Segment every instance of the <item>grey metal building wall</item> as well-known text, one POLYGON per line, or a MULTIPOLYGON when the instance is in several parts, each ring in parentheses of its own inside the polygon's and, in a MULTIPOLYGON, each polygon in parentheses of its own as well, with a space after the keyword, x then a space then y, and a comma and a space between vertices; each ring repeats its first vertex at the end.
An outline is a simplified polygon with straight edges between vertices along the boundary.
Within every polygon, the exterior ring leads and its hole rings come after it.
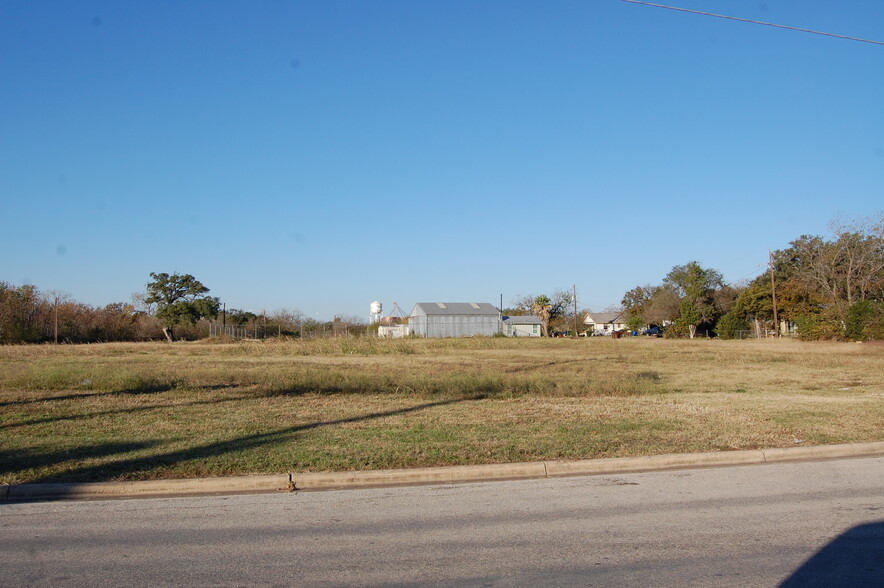
POLYGON ((409 325, 413 333, 419 336, 434 338, 473 336, 477 335, 494 336, 499 332, 499 317, 487 315, 418 315, 409 317, 409 325))

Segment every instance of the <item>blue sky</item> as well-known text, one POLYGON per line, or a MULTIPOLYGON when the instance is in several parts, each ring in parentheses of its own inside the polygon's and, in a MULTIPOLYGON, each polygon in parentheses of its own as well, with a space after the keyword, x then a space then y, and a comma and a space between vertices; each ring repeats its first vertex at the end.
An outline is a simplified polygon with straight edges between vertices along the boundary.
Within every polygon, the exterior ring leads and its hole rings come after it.
MULTIPOLYGON (((4 0, 0 5, 0 195, 2 202, 0 281, 66 292, 77 301, 102 306, 143 290, 151 272, 192 273, 231 307, 253 310, 297 309, 319 318, 350 314, 367 319, 370 301, 397 302, 407 312, 416 301, 492 301, 576 287, 580 306, 601 310, 637 284, 658 283, 672 267, 695 259, 735 282, 763 272, 768 253, 803 234, 824 234, 833 217, 857 218, 884 211, 884 47, 610 0, 530 2, 298 1, 78 1, 4 0)), ((670 5, 884 41, 884 3, 879 0, 671 0, 670 5)))

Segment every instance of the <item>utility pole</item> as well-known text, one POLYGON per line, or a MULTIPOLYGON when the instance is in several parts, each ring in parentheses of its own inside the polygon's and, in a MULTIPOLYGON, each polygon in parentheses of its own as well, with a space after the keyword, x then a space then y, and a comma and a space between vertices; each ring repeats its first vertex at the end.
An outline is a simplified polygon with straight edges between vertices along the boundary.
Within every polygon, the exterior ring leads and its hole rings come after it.
POLYGON ((774 323, 774 333, 775 337, 779 337, 779 325, 777 304, 775 288, 775 280, 773 264, 773 258, 771 250, 769 250, 769 268, 772 286, 773 319, 774 323))
POLYGON ((58 304, 59 298, 57 294, 54 298, 54 344, 57 345, 58 343, 58 304))
POLYGON ((577 307, 576 284, 572 284, 573 293, 574 315, 574 337, 578 337, 578 316, 577 307))

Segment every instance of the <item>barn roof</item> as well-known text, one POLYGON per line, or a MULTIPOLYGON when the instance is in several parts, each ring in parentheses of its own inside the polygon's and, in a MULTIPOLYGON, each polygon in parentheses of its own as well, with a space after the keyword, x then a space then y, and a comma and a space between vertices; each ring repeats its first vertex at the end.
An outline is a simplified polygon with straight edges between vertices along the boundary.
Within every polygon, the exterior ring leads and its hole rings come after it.
POLYGON ((542 323, 541 319, 535 316, 531 315, 526 315, 522 316, 507 316, 503 318, 503 322, 511 324, 541 325, 542 323))
POLYGON ((625 321, 624 312, 592 312, 587 314, 585 321, 585 324, 618 324, 625 321))
POLYGON ((491 304, 487 303, 472 303, 428 302, 422 302, 416 304, 411 313, 412 317, 417 314, 430 315, 492 315, 496 316, 500 313, 497 308, 491 304))

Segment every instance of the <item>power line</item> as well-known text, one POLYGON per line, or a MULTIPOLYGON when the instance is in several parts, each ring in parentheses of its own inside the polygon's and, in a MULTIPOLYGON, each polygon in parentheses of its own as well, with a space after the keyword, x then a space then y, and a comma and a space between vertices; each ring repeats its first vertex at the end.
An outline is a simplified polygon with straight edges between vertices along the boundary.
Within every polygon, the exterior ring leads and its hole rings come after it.
POLYGON ((653 3, 637 0, 623 0, 621 1, 637 4, 702 15, 743 22, 808 33, 873 44, 880 45, 884 45, 884 42, 830 33, 808 29, 760 21, 707 12, 693 10, 677 7, 653 3))
POLYGON ((746 274, 736 279, 735 282, 739 282, 751 276, 756 275, 759 273, 759 269, 763 268, 765 264, 757 264, 753 270, 746 274))

